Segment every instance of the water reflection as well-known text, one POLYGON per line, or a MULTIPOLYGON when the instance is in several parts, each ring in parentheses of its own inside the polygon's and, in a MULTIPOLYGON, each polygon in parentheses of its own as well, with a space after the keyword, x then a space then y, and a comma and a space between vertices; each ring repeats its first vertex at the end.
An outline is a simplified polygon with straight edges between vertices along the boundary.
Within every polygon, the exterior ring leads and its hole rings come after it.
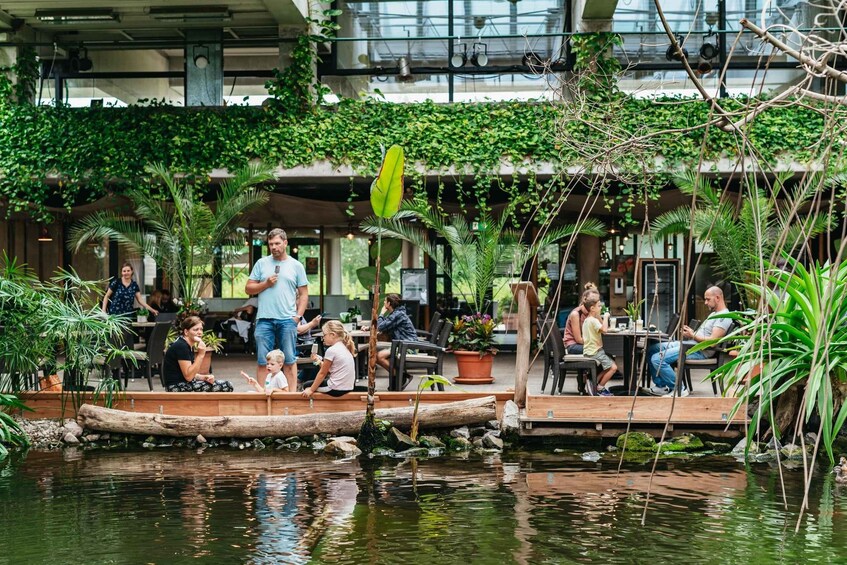
POLYGON ((788 509, 783 504, 777 471, 763 466, 750 471, 726 459, 663 462, 651 481, 649 465, 630 465, 618 476, 616 460, 584 463, 575 456, 535 454, 500 457, 414 461, 378 460, 335 460, 309 453, 208 451, 201 453, 159 450, 142 453, 91 452, 35 453, 0 464, 0 504, 4 534, 0 539, 0 563, 53 562, 58 554, 63 562, 95 563, 116 562, 176 563, 192 561, 270 563, 338 562, 343 563, 536 563, 665 561, 682 557, 695 562, 730 562, 756 555, 764 562, 831 562, 844 553, 847 490, 823 472, 818 473, 799 535, 793 533, 802 491, 802 471, 785 471, 788 509), (648 487, 651 493, 645 527, 640 524, 648 487))

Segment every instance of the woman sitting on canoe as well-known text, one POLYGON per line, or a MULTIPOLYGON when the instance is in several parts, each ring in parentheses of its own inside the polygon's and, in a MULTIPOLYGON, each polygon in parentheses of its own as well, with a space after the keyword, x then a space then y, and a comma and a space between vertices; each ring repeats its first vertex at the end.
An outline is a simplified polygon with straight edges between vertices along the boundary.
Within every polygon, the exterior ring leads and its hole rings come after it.
POLYGON ((231 392, 235 389, 229 381, 216 381, 213 374, 200 374, 199 369, 208 348, 202 339, 203 329, 203 321, 198 316, 189 316, 183 320, 180 326, 181 335, 170 345, 165 354, 162 368, 166 391, 171 392, 231 392))

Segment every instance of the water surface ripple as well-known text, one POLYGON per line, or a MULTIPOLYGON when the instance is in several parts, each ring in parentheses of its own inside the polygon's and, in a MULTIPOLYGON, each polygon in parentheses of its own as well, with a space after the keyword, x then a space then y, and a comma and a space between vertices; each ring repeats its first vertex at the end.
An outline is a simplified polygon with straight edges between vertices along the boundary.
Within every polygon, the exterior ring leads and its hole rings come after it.
POLYGON ((619 475, 616 460, 607 456, 598 463, 582 462, 576 454, 525 453, 502 456, 400 461, 392 459, 335 460, 326 456, 282 451, 235 452, 222 449, 199 453, 176 450, 140 452, 91 451, 33 452, 0 462, 0 564, 37 563, 424 563, 428 565, 463 563, 734 563, 738 562, 847 563, 847 490, 822 471, 816 474, 808 511, 797 534, 794 530, 802 491, 802 472, 785 470, 788 508, 783 504, 778 471, 763 465, 749 470, 729 459, 664 460, 651 480, 650 464, 627 464, 619 475), (641 522, 649 491, 649 506, 643 526, 641 522))

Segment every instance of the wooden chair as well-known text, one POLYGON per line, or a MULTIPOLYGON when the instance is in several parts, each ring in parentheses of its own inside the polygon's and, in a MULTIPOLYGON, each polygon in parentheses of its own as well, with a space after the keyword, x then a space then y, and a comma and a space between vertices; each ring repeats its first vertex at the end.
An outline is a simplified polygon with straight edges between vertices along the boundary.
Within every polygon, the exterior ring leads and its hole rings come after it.
MULTIPOLYGON (((561 332, 556 325, 552 323, 547 339, 551 353, 551 363, 553 374, 553 379, 551 389, 551 395, 555 395, 557 389, 561 392, 568 371, 587 371, 590 376, 590 382, 589 393, 593 395, 597 388, 597 374, 598 362, 592 358, 581 355, 574 355, 566 353, 561 332)), ((578 384, 579 391, 583 393, 583 388, 578 384)))
MULTIPOLYGON (((678 362, 680 371, 685 385, 689 391, 693 391, 691 375, 691 368, 704 368, 713 371, 719 367, 729 362, 731 358, 725 344, 719 344, 714 347, 716 352, 713 357, 704 359, 691 359, 687 358, 687 352, 695 345, 683 344, 681 354, 678 362)), ((712 380, 713 394, 718 395, 719 388, 722 396, 724 391, 722 383, 712 380)), ((727 331, 727 335, 731 334, 736 328, 734 322, 727 331)), ((677 394, 681 392, 680 388, 676 386, 677 394)))
MULTIPOLYGON (((445 320, 442 325, 435 342, 403 341, 396 340, 391 342, 391 350, 389 360, 389 391, 402 391, 408 383, 404 381, 404 375, 408 370, 424 369, 427 374, 443 374, 443 359, 446 352, 446 347, 453 325, 453 321, 445 320), (417 350, 416 354, 410 351, 417 350)), ((439 390, 443 390, 443 386, 439 386, 439 390)))

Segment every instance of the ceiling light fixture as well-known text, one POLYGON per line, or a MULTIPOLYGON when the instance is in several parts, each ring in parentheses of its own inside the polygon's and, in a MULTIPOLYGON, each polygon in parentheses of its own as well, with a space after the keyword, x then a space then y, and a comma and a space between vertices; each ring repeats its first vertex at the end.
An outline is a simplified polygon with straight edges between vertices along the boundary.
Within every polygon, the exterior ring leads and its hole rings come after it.
POLYGON ((414 80, 414 78, 411 71, 410 60, 408 56, 401 56, 398 61, 398 80, 402 82, 409 82, 414 80))
POLYGON ((193 62, 196 68, 203 70, 208 67, 209 63, 209 48, 203 45, 199 45, 194 47, 194 53, 193 62))
POLYGON ((479 67, 483 67, 487 65, 488 61, 487 44, 478 42, 473 45, 473 50, 471 58, 472 65, 479 67))
POLYGON ((204 6, 151 6, 148 10, 148 15, 152 18, 161 21, 196 21, 200 20, 227 21, 232 19, 232 13, 227 6, 204 6))
POLYGON ((86 22, 103 22, 120 21, 119 15, 111 8, 63 8, 61 9, 35 9, 35 16, 40 22, 55 24, 64 24, 86 22))
POLYGON ((68 67, 71 72, 84 72, 91 71, 93 67, 93 62, 88 56, 87 48, 83 48, 81 49, 70 49, 69 52, 68 67))
POLYGON ((458 68, 464 66, 468 60, 467 53, 467 45, 463 43, 457 43, 454 47, 454 53, 451 58, 451 66, 458 68))
POLYGON ((544 60, 537 53, 530 51, 524 54, 521 60, 523 66, 527 67, 531 72, 538 73, 544 72, 545 68, 544 60))
POLYGON ((671 43, 666 51, 666 59, 669 61, 674 61, 681 62, 683 58, 688 60, 688 51, 684 47, 684 40, 681 35, 676 35, 676 43, 680 47, 678 51, 674 43, 671 43), (682 54, 680 58, 680 50, 682 54))

